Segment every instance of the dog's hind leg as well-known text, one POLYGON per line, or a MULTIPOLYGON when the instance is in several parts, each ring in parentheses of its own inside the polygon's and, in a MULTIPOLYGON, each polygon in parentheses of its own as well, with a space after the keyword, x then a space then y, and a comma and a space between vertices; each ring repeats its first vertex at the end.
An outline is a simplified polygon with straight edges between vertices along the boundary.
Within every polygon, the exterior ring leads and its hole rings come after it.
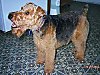
POLYGON ((88 34, 89 28, 89 24, 85 16, 80 16, 78 24, 76 30, 75 30, 73 35, 72 38, 72 43, 74 44, 75 48, 75 58, 79 59, 81 62, 84 58, 84 55, 86 46, 86 42, 88 34))

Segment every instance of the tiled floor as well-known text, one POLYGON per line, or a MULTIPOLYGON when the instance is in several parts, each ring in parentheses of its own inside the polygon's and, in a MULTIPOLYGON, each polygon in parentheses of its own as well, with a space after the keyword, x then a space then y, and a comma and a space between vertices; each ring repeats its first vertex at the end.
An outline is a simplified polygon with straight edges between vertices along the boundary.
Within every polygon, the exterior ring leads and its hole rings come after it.
MULTIPOLYGON (((65 46, 61 48, 58 49, 57 52, 55 64, 55 69, 52 75, 100 75, 100 7, 99 5, 95 5, 89 4, 89 10, 88 17, 90 24, 90 31, 87 43, 87 47, 86 52, 85 61, 81 62, 77 61, 74 57, 72 52, 73 48, 73 46, 71 42, 68 46, 65 46)), ((44 75, 44 65, 37 65, 36 62, 36 49, 33 42, 32 37, 32 35, 29 36, 25 34, 19 39, 15 37, 10 33, 12 32, 8 32, 6 33, 0 32, 0 75, 44 75)), ((85 3, 73 2, 71 5, 71 10, 77 9, 81 9, 82 7, 85 3)), ((65 12, 67 10, 65 5, 64 8, 63 7, 62 12, 65 12)))

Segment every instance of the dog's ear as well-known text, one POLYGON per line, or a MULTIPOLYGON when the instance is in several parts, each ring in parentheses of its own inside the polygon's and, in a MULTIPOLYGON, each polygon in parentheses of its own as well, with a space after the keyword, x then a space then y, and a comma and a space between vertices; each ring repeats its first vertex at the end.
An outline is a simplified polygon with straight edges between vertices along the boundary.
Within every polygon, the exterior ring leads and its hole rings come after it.
POLYGON ((42 16, 45 15, 46 15, 46 13, 44 9, 42 7, 38 6, 37 8, 37 12, 35 12, 42 16))

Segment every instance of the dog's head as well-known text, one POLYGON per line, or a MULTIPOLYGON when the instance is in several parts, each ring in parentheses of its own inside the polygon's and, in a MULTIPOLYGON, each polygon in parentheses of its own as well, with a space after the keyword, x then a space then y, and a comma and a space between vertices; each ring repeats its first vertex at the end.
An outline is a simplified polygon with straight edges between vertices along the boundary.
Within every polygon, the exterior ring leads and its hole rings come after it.
POLYGON ((33 3, 27 3, 25 6, 21 7, 21 10, 14 12, 9 13, 8 17, 12 22, 12 33, 16 35, 18 37, 20 37, 27 29, 31 29, 33 31, 37 30, 41 25, 43 22, 43 18, 42 18, 44 14, 45 16, 45 10, 44 10, 39 6, 38 6, 33 3))

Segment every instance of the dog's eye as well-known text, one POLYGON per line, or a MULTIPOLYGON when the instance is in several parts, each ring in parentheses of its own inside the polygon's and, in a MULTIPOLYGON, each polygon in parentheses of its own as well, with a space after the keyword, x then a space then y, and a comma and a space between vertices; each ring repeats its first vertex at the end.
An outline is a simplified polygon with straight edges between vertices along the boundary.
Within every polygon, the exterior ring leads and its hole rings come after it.
POLYGON ((29 15, 29 11, 28 11, 24 13, 27 15, 29 15))

